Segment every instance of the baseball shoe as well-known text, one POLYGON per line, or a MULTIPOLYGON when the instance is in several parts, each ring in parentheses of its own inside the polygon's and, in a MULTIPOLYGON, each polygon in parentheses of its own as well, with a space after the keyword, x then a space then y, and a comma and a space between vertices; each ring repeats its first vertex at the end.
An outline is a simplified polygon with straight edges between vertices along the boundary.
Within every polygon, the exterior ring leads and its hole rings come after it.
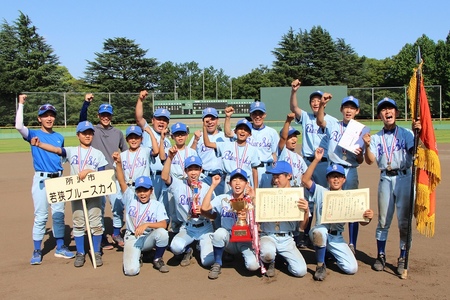
POLYGON ((221 267, 218 263, 214 263, 211 268, 209 272, 208 277, 210 279, 217 279, 221 273, 221 267))
POLYGON ((102 235, 101 248, 104 250, 110 250, 114 249, 113 245, 109 242, 105 234, 102 235))
POLYGON ((354 245, 352 244, 350 244, 348 245, 354 256, 355 254, 356 256, 356 251, 354 245))
POLYGON ((266 270, 265 276, 266 275, 268 277, 274 277, 275 275, 275 261, 274 261, 270 263, 266 270))
POLYGON ((193 257, 193 252, 192 248, 189 248, 184 254, 183 258, 180 263, 180 265, 184 267, 190 265, 192 257, 193 257))
POLYGON ((399 257, 398 260, 397 269, 397 273, 398 275, 402 275, 405 269, 405 258, 403 257, 399 257))
POLYGON ((102 256, 103 255, 99 252, 95 252, 94 255, 96 263, 96 266, 99 267, 103 265, 102 256))
POLYGON ((169 268, 166 266, 162 258, 158 258, 153 261, 153 265, 155 269, 159 270, 161 273, 165 273, 169 272, 169 268))
POLYGON ((385 254, 383 253, 379 253, 375 262, 373 265, 373 269, 377 271, 383 271, 385 267, 385 254))
POLYGON ((67 246, 63 245, 60 250, 56 249, 54 255, 54 256, 58 258, 62 258, 71 259, 75 257, 75 254, 69 250, 67 246))
POLYGON ((121 235, 112 235, 112 238, 115 244, 119 245, 118 246, 123 248, 124 246, 124 241, 121 235))
POLYGON ((31 265, 40 265, 42 261, 42 251, 40 250, 34 250, 30 262, 31 265))
POLYGON ((314 280, 319 281, 323 281, 325 279, 326 275, 326 265, 324 264, 320 265, 322 266, 317 266, 316 269, 314 276, 314 280))
POLYGON ((83 253, 77 252, 75 256, 74 265, 76 267, 82 267, 84 265, 85 261, 85 254, 83 253))

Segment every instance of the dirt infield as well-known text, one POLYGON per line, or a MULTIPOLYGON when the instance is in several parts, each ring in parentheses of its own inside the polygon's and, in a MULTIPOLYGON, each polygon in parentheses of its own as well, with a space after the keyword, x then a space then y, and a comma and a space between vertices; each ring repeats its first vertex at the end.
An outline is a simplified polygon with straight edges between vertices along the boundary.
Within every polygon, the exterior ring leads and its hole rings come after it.
MULTIPOLYGON (((445 195, 450 193, 450 185, 445 180, 445 169, 450 166, 450 145, 440 145, 441 165, 444 179, 437 191, 437 224, 435 237, 431 238, 422 237, 413 229, 413 245, 410 255, 410 266, 407 280, 400 280, 394 272, 398 255, 398 231, 395 219, 391 228, 387 246, 387 268, 383 273, 370 270, 376 253, 375 231, 376 221, 360 229, 357 256, 360 271, 354 275, 345 275, 334 265, 327 268, 327 279, 323 282, 315 282, 312 277, 315 267, 314 252, 308 249, 302 252, 308 264, 308 274, 302 278, 296 278, 289 275, 285 266, 277 264, 277 275, 273 280, 245 270, 242 259, 238 256, 235 261, 224 265, 219 279, 212 281, 207 278, 208 270, 201 267, 198 262, 184 268, 177 265, 172 253, 167 251, 164 257, 170 268, 170 273, 162 274, 153 269, 151 263, 144 263, 139 276, 127 277, 122 274, 122 252, 117 250, 105 251, 103 266, 94 270, 88 257, 84 267, 76 269, 72 261, 53 257, 54 240, 46 233, 44 244, 44 256, 42 265, 30 266, 29 261, 32 251, 31 233, 33 218, 33 207, 30 190, 33 173, 30 153, 8 154, 0 155, 2 170, 0 177, 1 203, 5 206, 0 212, 1 227, 6 237, 0 251, 1 299, 126 299, 142 297, 146 299, 292 299, 302 297, 318 299, 360 299, 383 298, 404 299, 413 297, 420 299, 450 299, 450 273, 446 262, 449 256, 450 242, 448 230, 450 226, 450 202, 445 200, 445 195)), ((371 207, 377 212, 376 195, 379 173, 376 167, 364 165, 359 168, 360 188, 369 187, 371 192, 371 207)), ((67 240, 71 250, 75 251, 74 241, 70 239, 71 224, 70 205, 66 205, 67 240)), ((47 232, 51 234, 49 221, 47 232)))

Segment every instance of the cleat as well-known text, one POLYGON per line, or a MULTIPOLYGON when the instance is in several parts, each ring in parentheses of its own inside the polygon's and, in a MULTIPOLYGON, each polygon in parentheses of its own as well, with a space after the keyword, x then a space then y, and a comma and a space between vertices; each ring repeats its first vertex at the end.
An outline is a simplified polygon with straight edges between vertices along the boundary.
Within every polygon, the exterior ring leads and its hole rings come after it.
POLYGON ((85 254, 83 253, 77 252, 75 256, 74 265, 76 267, 82 267, 84 265, 85 261, 85 254))
POLYGON ((267 268, 265 275, 268 277, 274 277, 275 275, 275 261, 271 262, 267 268))
POLYGON ((385 254, 383 253, 379 253, 375 262, 373 265, 373 269, 377 271, 383 271, 385 267, 385 254))
POLYGON ((54 256, 58 258, 60 258, 71 259, 75 257, 75 254, 69 250, 67 246, 63 245, 60 250, 56 249, 54 255, 54 256))
POLYGON ((193 252, 192 248, 189 248, 184 254, 182 261, 181 260, 180 265, 184 267, 190 265, 192 257, 193 257, 193 252))
POLYGON ((159 270, 161 273, 165 273, 169 272, 169 268, 166 266, 162 258, 158 258, 153 261, 153 265, 155 269, 159 270))
POLYGON ((210 279, 217 279, 221 273, 221 267, 218 263, 214 263, 211 268, 209 272, 208 277, 210 279))
POLYGON ((326 275, 326 268, 325 264, 320 265, 322 266, 317 266, 316 269, 314 276, 314 280, 319 281, 323 281, 325 279, 326 275))
POLYGON ((31 265, 40 265, 42 261, 42 251, 40 250, 34 250, 30 262, 31 265))

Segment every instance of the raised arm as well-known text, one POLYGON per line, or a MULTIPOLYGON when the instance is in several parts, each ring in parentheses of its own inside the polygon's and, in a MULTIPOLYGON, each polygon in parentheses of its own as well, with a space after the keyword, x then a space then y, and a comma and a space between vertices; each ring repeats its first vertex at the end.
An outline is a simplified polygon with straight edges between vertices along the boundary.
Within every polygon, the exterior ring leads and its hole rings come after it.
POLYGON ((162 130, 160 136, 160 140, 158 152, 159 152, 159 157, 162 162, 166 160, 165 146, 164 142, 167 131, 167 128, 162 130))
POLYGON ((127 189, 128 188, 127 184, 125 180, 124 172, 123 172, 121 159, 120 154, 119 152, 114 152, 112 155, 112 157, 114 161, 116 166, 115 169, 116 178, 119 183, 122 193, 124 193, 127 189))
POLYGON ((23 125, 23 113, 24 105, 26 101, 27 95, 23 94, 22 93, 19 97, 18 109, 16 113, 15 126, 15 127, 19 132, 22 136, 22 137, 26 139, 28 137, 29 131, 27 127, 23 125))
POLYGON ((215 142, 211 142, 209 138, 206 126, 206 122, 204 120, 203 123, 203 135, 204 145, 209 148, 216 149, 217 149, 217 146, 215 142))
POLYGON ((302 111, 301 108, 298 107, 297 92, 300 86, 301 86, 301 82, 299 79, 295 79, 291 84, 290 106, 290 110, 294 113, 296 118, 299 119, 301 115, 302 111))
POLYGON ((287 115, 286 120, 283 127, 280 135, 280 139, 278 145, 278 147, 279 151, 283 150, 286 144, 286 143, 288 136, 289 128, 292 121, 295 117, 295 113, 292 113, 292 112, 287 115))
POLYGON ((302 185, 308 189, 310 189, 313 183, 312 177, 315 169, 317 165, 321 160, 323 156, 324 152, 323 148, 320 147, 316 149, 315 153, 315 157, 306 171, 302 176, 302 185))
POLYGON ((221 176, 219 175, 214 175, 212 178, 212 183, 206 194, 202 200, 201 211, 203 215, 207 214, 209 218, 210 215, 214 218, 215 218, 215 214, 211 215, 210 210, 211 212, 212 207, 211 202, 213 196, 214 190, 220 183, 221 181, 221 176))
POLYGON ((365 162, 369 165, 373 164, 375 162, 376 158, 374 154, 372 152, 370 148, 371 137, 370 133, 366 133, 363 137, 364 145, 365 148, 364 155, 365 162))
POLYGON ((196 151, 197 151, 197 149, 198 143, 202 135, 202 131, 200 130, 196 130, 191 140, 190 145, 191 145, 190 148, 196 151))
POLYGON ((316 122, 318 126, 322 128, 326 128, 325 113, 325 108, 327 103, 331 100, 332 96, 330 93, 324 93, 321 98, 318 111, 316 117, 316 122))
POLYGON ((161 174, 161 179, 167 184, 165 185, 169 185, 172 183, 172 179, 170 173, 170 172, 172 161, 178 150, 176 147, 177 146, 172 146, 169 150, 168 155, 163 167, 161 174))
POLYGON ((91 93, 87 93, 85 96, 85 98, 82 107, 80 111, 79 120, 79 122, 82 122, 87 120, 88 112, 88 108, 94 98, 94 95, 91 93))
POLYGON ((148 95, 148 93, 146 90, 142 90, 139 95, 137 101, 135 110, 136 124, 140 126, 142 128, 144 128, 146 121, 144 117, 143 116, 144 112, 143 107, 143 103, 145 99, 148 95))
POLYGON ((227 106, 229 107, 226 107, 224 112, 225 112, 224 132, 224 133, 227 138, 232 138, 234 135, 234 133, 231 129, 231 117, 234 112, 234 108, 232 106, 227 106))

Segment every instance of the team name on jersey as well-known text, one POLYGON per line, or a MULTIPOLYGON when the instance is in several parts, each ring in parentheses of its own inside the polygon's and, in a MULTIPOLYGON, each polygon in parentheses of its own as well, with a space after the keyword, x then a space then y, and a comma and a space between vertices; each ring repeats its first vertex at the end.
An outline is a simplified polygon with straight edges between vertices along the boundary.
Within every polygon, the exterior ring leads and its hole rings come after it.
POLYGON ((341 133, 337 131, 333 131, 330 136, 330 139, 334 141, 339 142, 342 136, 342 134, 341 133))
POLYGON ((202 145, 201 143, 200 152, 206 152, 211 151, 214 149, 206 147, 203 143, 202 145))
MULTIPOLYGON (((93 167, 93 169, 97 169, 98 165, 99 165, 99 161, 96 160, 98 159, 91 157, 93 156, 89 156, 87 159, 87 161, 84 165, 88 166, 88 165, 93 167)), ((73 155, 70 161, 70 164, 73 165, 79 165, 79 162, 78 155, 73 155)))
MULTIPOLYGON (((157 221, 156 216, 152 213, 148 211, 147 211, 145 216, 144 217, 142 222, 145 223, 156 223, 157 221)), ((136 206, 131 206, 130 205, 128 214, 130 218, 135 219, 137 210, 136 206)), ((141 216, 138 217, 141 218, 141 216)))
POLYGON ((237 219, 237 215, 227 207, 222 207, 221 212, 220 211, 221 218, 230 218, 234 220, 235 222, 237 219))
POLYGON ((255 147, 262 148, 271 148, 272 142, 271 140, 265 137, 261 140, 263 141, 259 141, 250 137, 246 140, 248 141, 246 142, 255 147))
MULTIPOLYGON (((189 197, 183 194, 179 196, 179 202, 181 205, 190 206, 191 206, 192 202, 192 197, 189 197)), ((199 204, 200 206, 200 203, 199 204)))
POLYGON ((319 134, 319 129, 320 129, 319 127, 315 127, 314 124, 310 123, 305 126, 305 130, 307 133, 318 134, 319 134))
MULTIPOLYGON (((234 152, 230 150, 228 150, 224 152, 222 158, 226 160, 237 161, 237 159, 234 152)), ((248 166, 251 164, 251 160, 249 156, 248 155, 242 163, 248 166)))
MULTIPOLYGON (((135 164, 135 168, 144 167, 147 165, 147 160, 144 158, 138 157, 136 160, 135 164)), ((134 162, 123 161, 122 164, 123 171, 124 170, 131 170, 133 167, 132 163, 134 162)))
MULTIPOLYGON (((396 152, 406 150, 406 142, 407 141, 403 140, 396 139, 396 141, 394 147, 393 152, 396 152)), ((382 143, 378 143, 380 144, 377 144, 377 150, 378 156, 380 156, 384 155, 384 147, 382 143)), ((391 151, 391 147, 389 146, 387 146, 389 152, 391 151)))

